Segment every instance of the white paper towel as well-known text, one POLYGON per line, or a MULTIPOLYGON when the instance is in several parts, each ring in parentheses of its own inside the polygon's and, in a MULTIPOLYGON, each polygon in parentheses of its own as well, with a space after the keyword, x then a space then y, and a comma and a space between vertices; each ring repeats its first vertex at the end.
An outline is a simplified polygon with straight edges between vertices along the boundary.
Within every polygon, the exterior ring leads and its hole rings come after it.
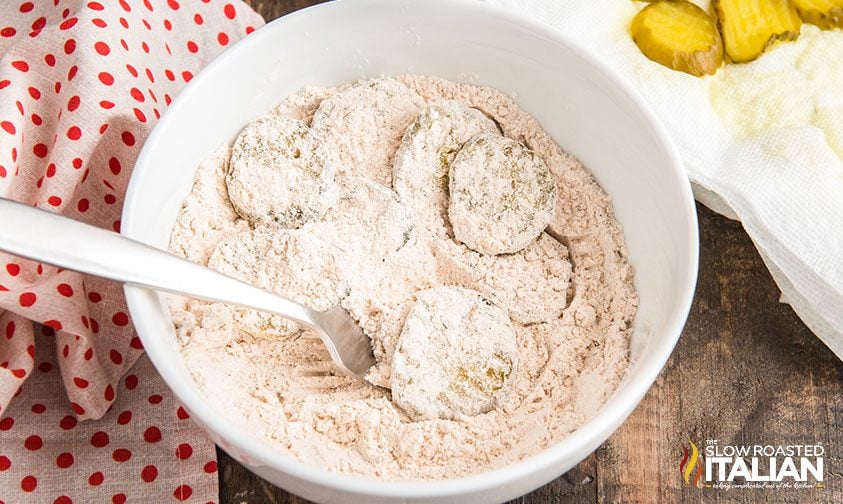
MULTIPOLYGON (((629 0, 487 0, 487 2, 519 10, 560 30, 590 50, 625 76, 652 106, 665 125, 679 151, 699 201, 727 216, 741 220, 782 292, 782 301, 789 303, 806 324, 839 358, 843 359, 843 162, 828 131, 812 125, 808 120, 800 122, 795 114, 780 114, 780 107, 807 107, 806 114, 816 114, 813 100, 838 100, 843 107, 843 65, 831 63, 843 60, 842 44, 828 45, 827 54, 818 53, 830 64, 815 66, 822 69, 822 75, 808 74, 803 86, 783 82, 779 77, 771 78, 767 89, 761 81, 753 82, 755 95, 736 92, 729 95, 718 94, 723 104, 752 112, 771 105, 770 117, 782 116, 783 120, 769 120, 765 127, 747 130, 725 120, 712 104, 713 88, 725 74, 723 69, 714 77, 698 78, 662 67, 644 57, 629 36, 628 25, 641 6, 629 0), (805 100, 770 101, 771 96, 781 95, 783 90, 805 100), (836 92, 816 97, 814 89, 831 89, 836 92)), ((788 71, 790 66, 801 64, 800 55, 804 41, 780 45, 753 65, 767 75, 788 71)), ((748 67, 730 67, 726 72, 745 71, 748 67)), ((804 27, 808 33, 818 33, 814 27, 804 27)), ((843 39, 843 31, 832 34, 843 39)))

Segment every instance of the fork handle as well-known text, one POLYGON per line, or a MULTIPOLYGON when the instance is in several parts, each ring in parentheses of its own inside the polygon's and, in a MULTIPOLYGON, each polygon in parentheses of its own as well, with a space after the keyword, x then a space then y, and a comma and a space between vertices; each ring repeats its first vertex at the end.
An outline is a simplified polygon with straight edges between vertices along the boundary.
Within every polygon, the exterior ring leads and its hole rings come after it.
POLYGON ((272 312, 310 327, 317 326, 318 312, 300 304, 122 235, 8 199, 0 198, 0 250, 57 266, 129 284, 207 300, 245 306, 262 311, 272 312))

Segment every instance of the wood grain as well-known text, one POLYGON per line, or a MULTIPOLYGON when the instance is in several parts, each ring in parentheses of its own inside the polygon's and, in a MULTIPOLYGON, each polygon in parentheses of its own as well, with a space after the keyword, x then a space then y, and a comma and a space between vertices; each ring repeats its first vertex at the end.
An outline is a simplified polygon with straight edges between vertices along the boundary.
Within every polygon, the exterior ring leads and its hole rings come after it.
POLYGON ((255 11, 262 15, 267 22, 299 9, 320 3, 322 3, 327 0, 245 0, 245 3, 249 4, 255 11))
MULTIPOLYGON (((779 303, 779 291, 742 226, 699 206, 701 242, 699 284, 688 322, 675 352, 649 393, 622 427, 590 457, 549 484, 512 502, 522 504, 553 503, 671 503, 683 501, 730 503, 773 502, 843 503, 843 365, 801 322, 789 306, 779 303), (772 444, 822 443, 826 449, 825 465, 826 489, 777 491, 701 489, 683 485, 678 468, 683 447, 690 439, 699 444, 713 438, 723 443, 772 444)), ((219 450, 220 503, 304 503, 308 502, 263 481, 219 450)), ((305 0, 246 1, 268 20, 318 2, 305 0)))

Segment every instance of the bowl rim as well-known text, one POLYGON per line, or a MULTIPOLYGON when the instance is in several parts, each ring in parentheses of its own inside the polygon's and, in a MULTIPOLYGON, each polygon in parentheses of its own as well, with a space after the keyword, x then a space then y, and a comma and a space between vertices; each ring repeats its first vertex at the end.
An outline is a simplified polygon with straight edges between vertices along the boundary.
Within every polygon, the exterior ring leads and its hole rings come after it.
MULTIPOLYGON (((356 494, 389 498, 434 498, 482 491, 511 484, 559 464, 569 454, 581 451, 597 440, 601 445, 638 405, 664 367, 679 338, 691 307, 698 274, 699 244, 698 226, 693 193, 678 152, 657 115, 627 79, 566 34, 516 11, 476 0, 426 0, 424 4, 473 9, 480 15, 493 15, 520 25, 568 49, 576 56, 586 61, 606 79, 620 89, 649 123, 658 141, 670 160, 671 168, 678 177, 680 195, 685 204, 685 225, 689 231, 681 296, 666 325, 669 336, 653 349, 648 357, 653 364, 639 371, 623 385, 626 390, 624 398, 612 397, 601 408, 598 413, 562 440, 522 460, 493 470, 447 480, 382 480, 334 472, 302 462, 237 431, 237 426, 221 417, 199 393, 194 393, 178 374, 166 367, 163 355, 152 345, 146 351, 155 368, 190 413, 197 416, 206 428, 218 434, 259 465, 267 466, 314 485, 356 494)), ((135 228, 132 209, 143 196, 137 190, 137 174, 142 171, 162 137, 162 125, 179 112, 185 99, 209 71, 255 46, 273 30, 280 29, 302 17, 317 15, 323 11, 340 8, 351 2, 336 0, 302 9, 273 20, 224 51, 210 62, 178 94, 149 135, 138 157, 126 192, 122 215, 121 233, 132 238, 135 228)), ((130 313, 139 313, 149 290, 125 284, 124 289, 130 313)), ((137 333, 145 345, 144 334, 155 334, 144 319, 132 317, 137 333)), ((373 6, 394 4, 397 0, 355 0, 355 6, 373 6)))

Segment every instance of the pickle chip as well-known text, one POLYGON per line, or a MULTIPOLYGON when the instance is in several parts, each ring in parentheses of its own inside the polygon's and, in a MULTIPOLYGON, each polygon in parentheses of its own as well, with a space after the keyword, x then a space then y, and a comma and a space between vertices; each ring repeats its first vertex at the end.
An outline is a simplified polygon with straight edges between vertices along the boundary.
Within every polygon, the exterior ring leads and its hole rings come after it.
POLYGON ((843 0, 792 0, 798 14, 803 21, 817 26, 823 29, 843 28, 843 0))
POLYGON ((448 214, 455 238, 473 250, 488 255, 496 255, 514 253, 524 249, 540 235, 550 222, 555 207, 557 192, 556 181, 545 162, 536 154, 518 141, 498 135, 482 134, 475 137, 464 145, 450 165, 448 214))
POLYGON ((696 5, 687 1, 666 1, 653 2, 640 11, 633 20, 631 27, 632 38, 646 57, 669 68, 697 76, 715 73, 723 61, 723 44, 715 22, 706 12, 696 5))
POLYGON ((718 21, 726 53, 732 61, 738 63, 752 61, 761 55, 769 47, 780 40, 795 40, 800 33, 802 22, 790 0, 713 0, 713 5, 718 21))
POLYGON ((393 357, 390 383, 393 399, 413 420, 450 419, 487 413, 503 403, 512 388, 512 376, 517 366, 518 350, 515 332, 506 311, 483 297, 479 292, 459 287, 445 286, 422 291, 407 316, 393 357))
POLYGON ((480 110, 469 107, 457 101, 443 101, 427 106, 406 131, 395 157, 393 168, 393 186, 403 202, 413 209, 421 224, 427 225, 444 233, 447 221, 448 191, 448 177, 450 165, 463 144, 480 133, 501 134, 497 124, 480 110))
POLYGON ((302 122, 277 115, 266 115, 247 125, 238 136, 232 149, 229 170, 226 177, 226 184, 230 201, 236 212, 253 225, 268 225, 286 228, 298 228, 306 223, 319 220, 336 199, 337 193, 334 181, 335 168, 327 145, 302 122))
POLYGON ((336 151, 338 160, 337 173, 363 177, 388 187, 392 188, 392 160, 395 153, 395 145, 399 143, 407 127, 412 124, 425 102, 417 93, 395 79, 380 78, 357 82, 341 88, 322 102, 314 114, 311 126, 336 151))

